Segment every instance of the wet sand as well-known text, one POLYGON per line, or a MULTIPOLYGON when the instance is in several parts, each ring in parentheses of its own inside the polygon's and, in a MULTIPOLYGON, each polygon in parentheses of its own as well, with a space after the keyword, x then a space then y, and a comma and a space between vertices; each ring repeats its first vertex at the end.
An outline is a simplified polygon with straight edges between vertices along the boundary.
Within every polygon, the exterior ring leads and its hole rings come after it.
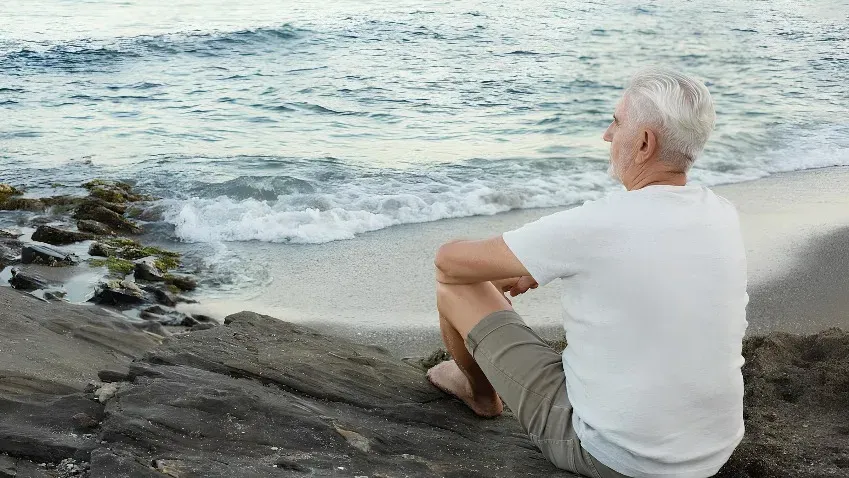
MULTIPOLYGON (((204 299, 202 309, 219 317, 241 310, 251 310, 310 325, 322 330, 381 345, 403 356, 429 352, 440 343, 435 318, 432 258, 439 245, 453 238, 478 238, 499 234, 556 210, 523 210, 489 217, 475 217, 396 227, 325 245, 232 244, 244 257, 277 257, 274 279, 249 298, 204 299)), ((781 174, 760 180, 713 188, 738 206, 748 254, 751 303, 749 309, 750 334, 770 331, 813 332, 832 326, 849 327, 849 271, 849 168, 831 168, 781 174)), ((550 286, 518 298, 513 304, 530 324, 551 338, 561 334, 557 288, 550 286)))

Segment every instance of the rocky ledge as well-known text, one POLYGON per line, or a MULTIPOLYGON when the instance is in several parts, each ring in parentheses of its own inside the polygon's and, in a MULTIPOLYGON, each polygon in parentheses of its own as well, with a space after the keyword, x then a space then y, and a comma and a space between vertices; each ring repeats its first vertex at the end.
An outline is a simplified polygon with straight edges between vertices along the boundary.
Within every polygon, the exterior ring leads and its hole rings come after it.
MULTIPOLYGON (((227 318, 224 326, 178 334, 164 339, 137 329, 97 307, 42 302, 10 289, 0 289, 0 346, 4 357, 0 388, 0 476, 189 477, 366 476, 370 477, 435 476, 571 476, 553 469, 533 447, 510 414, 495 420, 478 419, 461 404, 429 386, 422 369, 394 358, 380 349, 321 334, 305 327, 245 311, 227 318)), ((808 337, 776 334, 746 340, 747 436, 720 477, 846 476, 849 462, 849 334, 833 329, 808 337)))

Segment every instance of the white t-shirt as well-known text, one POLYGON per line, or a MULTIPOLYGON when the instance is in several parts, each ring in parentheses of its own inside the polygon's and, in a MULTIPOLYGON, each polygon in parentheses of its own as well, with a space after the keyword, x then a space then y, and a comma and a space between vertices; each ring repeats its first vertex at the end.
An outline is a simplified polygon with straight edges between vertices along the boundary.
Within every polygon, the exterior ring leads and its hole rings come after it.
POLYGON ((705 187, 656 185, 634 191, 613 193, 601 200, 587 202, 583 206, 550 215, 503 235, 505 242, 541 286, 560 277, 567 347, 562 354, 567 391, 573 406, 573 424, 584 448, 603 464, 627 476, 706 477, 716 473, 740 442, 744 432, 743 412, 742 341, 747 324, 744 311, 748 302, 746 256, 735 206, 705 187))

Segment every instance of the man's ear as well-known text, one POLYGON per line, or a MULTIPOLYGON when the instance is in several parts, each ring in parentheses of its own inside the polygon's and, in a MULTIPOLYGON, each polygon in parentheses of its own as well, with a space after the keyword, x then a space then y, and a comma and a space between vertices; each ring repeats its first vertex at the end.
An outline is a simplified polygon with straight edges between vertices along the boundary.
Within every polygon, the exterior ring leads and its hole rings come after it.
POLYGON ((644 129, 642 132, 640 147, 637 155, 635 159, 635 163, 642 164, 648 161, 655 153, 657 149, 657 137, 654 132, 648 129, 644 129))

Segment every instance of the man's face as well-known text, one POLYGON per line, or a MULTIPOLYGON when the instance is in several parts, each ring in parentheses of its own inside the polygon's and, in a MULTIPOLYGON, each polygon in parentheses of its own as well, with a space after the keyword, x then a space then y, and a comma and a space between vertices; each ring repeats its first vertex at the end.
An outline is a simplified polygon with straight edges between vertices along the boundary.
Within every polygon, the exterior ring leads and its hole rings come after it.
POLYGON ((614 119, 604 133, 603 137, 604 141, 611 143, 610 150, 610 164, 608 170, 608 174, 614 179, 622 182, 624 173, 629 167, 634 160, 639 147, 638 143, 639 131, 629 120, 628 115, 627 100, 624 96, 617 104, 614 114, 614 119))

